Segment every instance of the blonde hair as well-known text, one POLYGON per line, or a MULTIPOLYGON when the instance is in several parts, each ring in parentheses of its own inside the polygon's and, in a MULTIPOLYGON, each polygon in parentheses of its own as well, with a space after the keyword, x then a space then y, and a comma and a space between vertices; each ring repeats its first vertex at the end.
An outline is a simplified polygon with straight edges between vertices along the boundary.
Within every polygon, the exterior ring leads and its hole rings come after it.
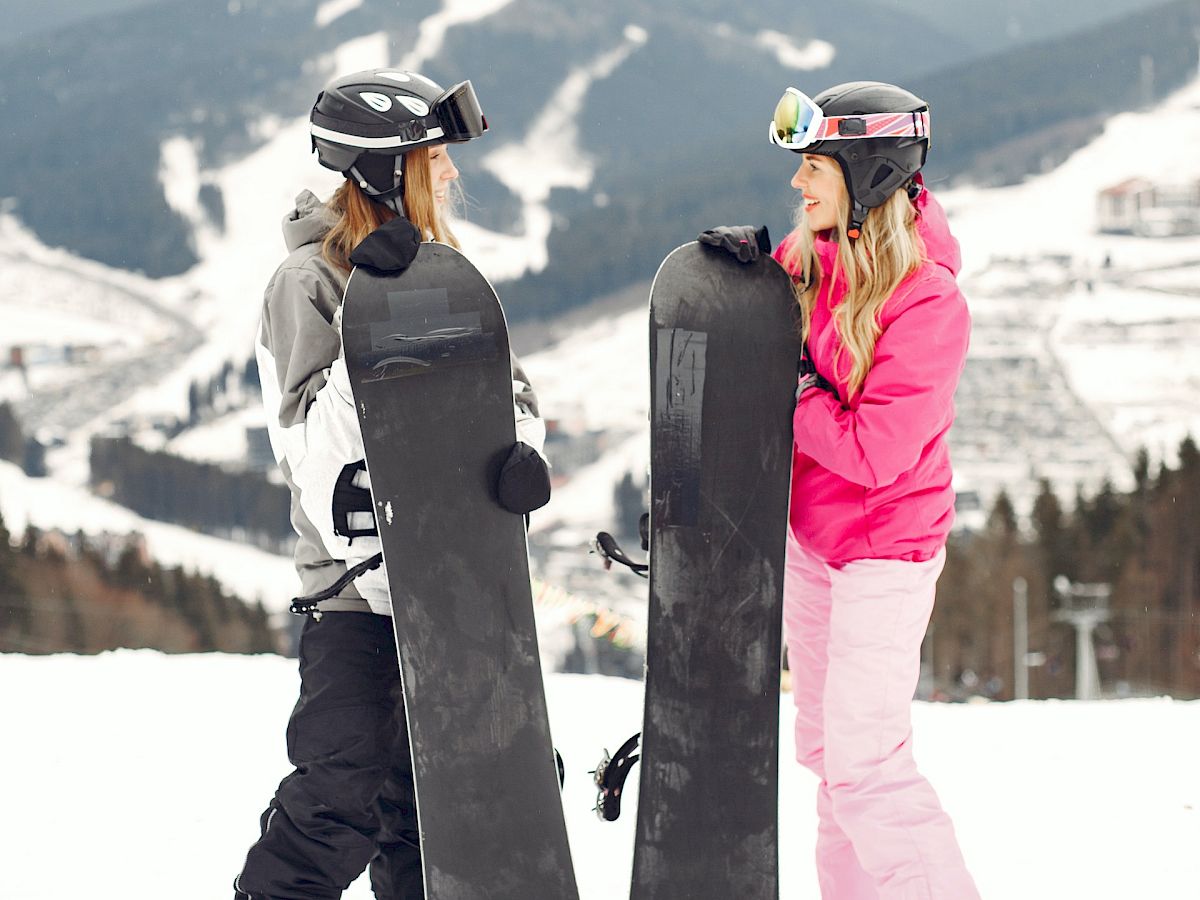
MULTIPOLYGON (((358 244, 378 227, 397 216, 386 204, 373 200, 353 179, 347 178, 328 201, 327 206, 337 219, 322 243, 322 254, 329 263, 347 272, 354 268, 349 257, 358 244)), ((458 248, 459 242, 447 223, 445 214, 440 211, 434 197, 428 147, 421 147, 408 151, 403 157, 404 205, 406 216, 420 232, 422 240, 443 242, 458 248)), ((458 187, 455 181, 452 190, 458 187)))
POLYGON ((802 202, 797 208, 790 246, 783 260, 786 267, 799 276, 795 291, 801 312, 802 338, 808 340, 813 311, 826 277, 832 282, 841 274, 845 279, 846 293, 834 312, 834 323, 840 342, 835 361, 835 378, 842 379, 841 361, 843 349, 849 353, 848 399, 860 390, 874 362, 875 345, 881 332, 880 316, 883 306, 901 282, 926 262, 925 248, 916 228, 916 211, 905 189, 897 190, 881 207, 870 209, 857 239, 851 240, 847 233, 850 204, 844 185, 839 198, 835 236, 837 253, 832 273, 823 273, 815 248, 815 234, 808 228, 802 202))

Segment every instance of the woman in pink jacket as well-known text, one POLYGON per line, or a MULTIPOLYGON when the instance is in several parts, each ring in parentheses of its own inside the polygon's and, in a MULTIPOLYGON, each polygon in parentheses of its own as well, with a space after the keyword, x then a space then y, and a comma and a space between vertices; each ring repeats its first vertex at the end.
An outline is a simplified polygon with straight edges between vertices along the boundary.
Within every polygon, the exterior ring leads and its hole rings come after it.
MULTIPOLYGON (((771 141, 803 156, 790 185, 803 193, 796 226, 773 254, 795 277, 806 350, 797 392, 785 603, 785 627, 796 712, 797 759, 819 776, 817 866, 822 896, 828 900, 971 900, 979 896, 960 851, 951 821, 912 758, 911 703, 919 674, 920 652, 953 518, 954 495, 945 436, 954 418, 953 396, 967 350, 970 315, 954 280, 961 259, 942 210, 918 175, 929 148, 929 105, 902 88, 874 82, 856 82, 833 87, 811 99, 792 87, 783 95, 771 125, 771 141)), ((749 260, 767 246, 764 229, 736 226, 709 231, 700 238, 749 260)))

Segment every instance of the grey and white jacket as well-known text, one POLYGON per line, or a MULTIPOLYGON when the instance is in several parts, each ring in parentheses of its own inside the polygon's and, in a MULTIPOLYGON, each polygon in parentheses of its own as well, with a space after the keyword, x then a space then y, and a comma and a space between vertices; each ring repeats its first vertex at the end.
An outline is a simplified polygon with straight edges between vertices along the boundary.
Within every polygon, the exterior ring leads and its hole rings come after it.
MULTIPOLYGON (((332 213, 308 190, 298 195, 295 208, 283 220, 284 237, 289 253, 266 287, 256 351, 269 434, 274 456, 292 493, 291 520, 298 537, 294 556, 304 595, 326 589, 352 566, 378 553, 381 544, 377 536, 359 536, 351 541, 335 532, 333 521, 333 487, 344 468, 364 458, 363 445, 341 348, 340 309, 347 275, 322 257, 321 243, 334 221, 332 213)), ((359 577, 336 597, 319 604, 320 611, 368 611, 391 614, 386 571, 382 566, 359 577)), ((513 357, 514 412, 517 438, 542 452, 546 430, 538 412, 536 398, 518 361, 513 357)), ((370 487, 364 471, 355 480, 357 486, 370 487)))

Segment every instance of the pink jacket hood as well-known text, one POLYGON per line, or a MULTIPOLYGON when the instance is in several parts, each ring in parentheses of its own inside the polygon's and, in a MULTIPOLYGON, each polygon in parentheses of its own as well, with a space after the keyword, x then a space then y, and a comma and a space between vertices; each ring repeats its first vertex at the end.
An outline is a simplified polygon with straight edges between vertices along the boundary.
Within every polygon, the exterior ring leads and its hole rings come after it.
MULTIPOLYGON (((849 358, 836 331, 833 312, 845 295, 841 278, 824 286, 814 310, 808 342, 809 356, 818 371, 837 388, 837 395, 818 390, 807 391, 797 405, 793 422, 795 448, 792 485, 791 526, 804 548, 833 564, 865 558, 930 560, 944 543, 953 521, 954 494, 945 436, 954 419, 953 395, 966 358, 970 324, 967 307, 954 279, 962 263, 958 245, 935 198, 926 190, 917 198, 918 231, 925 244, 927 262, 899 285, 882 309, 873 365, 859 393, 848 397, 849 358)), ((833 241, 819 236, 816 246, 825 273, 832 270, 837 247, 833 241)), ((788 249, 786 239, 774 254, 780 260, 788 249)))

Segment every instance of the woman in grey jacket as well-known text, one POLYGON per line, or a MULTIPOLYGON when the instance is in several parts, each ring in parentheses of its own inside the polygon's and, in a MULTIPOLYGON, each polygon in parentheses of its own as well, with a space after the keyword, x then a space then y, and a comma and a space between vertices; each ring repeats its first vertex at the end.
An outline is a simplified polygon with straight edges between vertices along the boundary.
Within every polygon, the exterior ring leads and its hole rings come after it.
MULTIPOLYGON (((344 581, 332 596, 307 606, 299 647, 301 691, 287 729, 288 756, 295 768, 280 784, 261 820, 261 833, 234 884, 236 898, 335 899, 369 865, 372 888, 380 900, 423 898, 421 864, 410 758, 386 575, 382 565, 346 582, 347 571, 380 551, 372 515, 347 499, 348 493, 369 491, 362 441, 340 344, 340 306, 353 252, 368 235, 393 237, 402 269, 421 239, 458 245, 444 215, 457 173, 447 147, 480 136, 487 128, 469 81, 446 90, 420 74, 380 68, 334 79, 319 95, 310 117, 313 146, 321 164, 347 176, 327 204, 305 191, 283 224, 289 254, 268 284, 256 350, 273 452, 292 493, 292 523, 298 535, 295 558, 304 594, 319 594, 344 581)), ((514 359, 514 412, 519 440, 541 451, 545 433, 532 390, 514 359)))

